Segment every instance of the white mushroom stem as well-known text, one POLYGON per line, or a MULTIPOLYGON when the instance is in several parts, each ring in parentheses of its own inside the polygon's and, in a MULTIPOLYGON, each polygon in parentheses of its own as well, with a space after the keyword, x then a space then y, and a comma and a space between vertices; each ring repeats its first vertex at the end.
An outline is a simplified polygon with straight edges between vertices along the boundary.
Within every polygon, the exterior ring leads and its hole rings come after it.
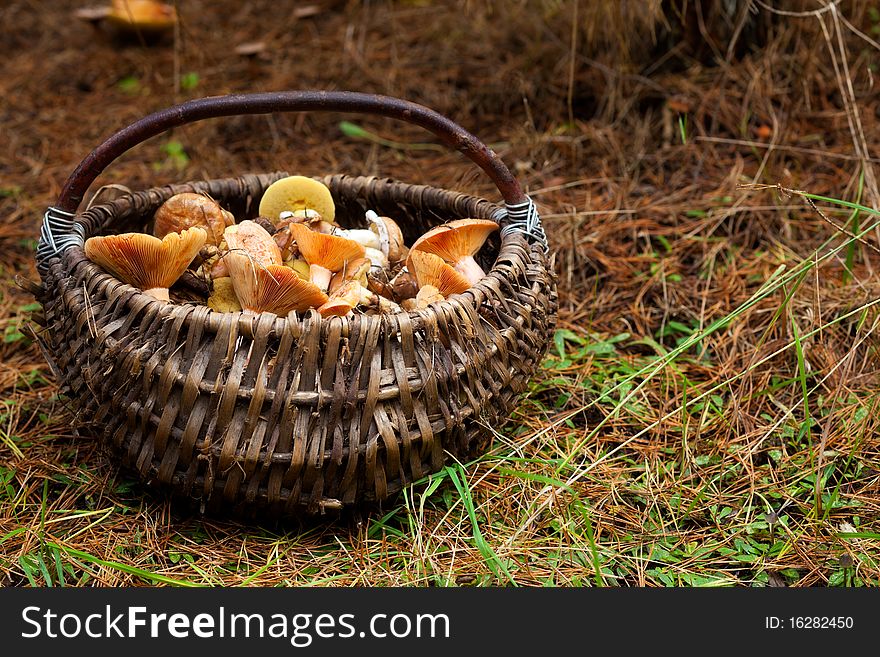
POLYGON ((370 232, 374 234, 378 239, 379 244, 373 247, 380 249, 386 258, 389 258, 391 242, 388 229, 384 222, 380 218, 375 211, 369 210, 364 214, 371 227, 370 232))
POLYGON ((476 283, 486 275, 484 271, 472 256, 464 256, 453 265, 453 268, 465 277, 472 284, 476 283))
POLYGON ((333 273, 330 269, 316 264, 310 264, 310 280, 323 292, 327 292, 333 273))
POLYGON ((146 289, 143 292, 157 299, 163 301, 168 302, 170 301, 169 288, 158 287, 154 288, 146 289))
POLYGON ((366 229, 350 229, 336 228, 333 234, 352 240, 360 244, 366 248, 372 248, 377 249, 380 245, 378 237, 373 231, 366 229))
POLYGON ((366 256, 371 262, 371 269, 375 271, 381 269, 388 269, 390 266, 388 258, 380 250, 369 247, 365 247, 365 252, 366 256))

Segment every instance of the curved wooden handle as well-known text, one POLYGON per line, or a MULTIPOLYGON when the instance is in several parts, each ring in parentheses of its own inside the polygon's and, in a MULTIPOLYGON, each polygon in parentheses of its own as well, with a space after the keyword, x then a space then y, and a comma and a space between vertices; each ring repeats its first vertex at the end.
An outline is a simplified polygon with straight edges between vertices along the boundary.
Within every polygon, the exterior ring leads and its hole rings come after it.
POLYGON ((63 212, 75 213, 89 187, 107 166, 128 150, 146 140, 174 127, 210 118, 235 115, 309 111, 315 110, 374 114, 402 120, 422 127, 435 135, 445 145, 461 152, 481 168, 492 180, 508 205, 522 204, 528 200, 518 182, 497 155, 476 137, 446 117, 422 105, 387 96, 341 91, 287 91, 210 97, 190 101, 153 113, 117 132, 87 155, 68 178, 60 194, 56 207, 63 212))

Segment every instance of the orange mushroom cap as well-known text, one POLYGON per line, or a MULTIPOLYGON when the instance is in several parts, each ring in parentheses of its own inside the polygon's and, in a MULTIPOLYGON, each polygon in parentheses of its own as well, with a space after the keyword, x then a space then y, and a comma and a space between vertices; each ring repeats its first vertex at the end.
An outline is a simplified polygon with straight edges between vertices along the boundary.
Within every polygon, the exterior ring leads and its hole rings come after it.
POLYGON ((462 275, 436 255, 422 251, 411 251, 409 258, 412 267, 411 271, 415 276, 420 288, 427 286, 432 286, 438 289, 439 293, 446 297, 464 292, 471 287, 470 282, 462 275))
POLYGON ((112 0, 110 11, 106 16, 107 20, 118 28, 129 30, 138 30, 148 32, 163 32, 173 27, 177 21, 177 13, 174 6, 154 0, 112 0))
POLYGON ((316 232, 301 224, 291 223, 288 228, 292 234, 302 256, 311 265, 318 265, 334 272, 340 271, 349 262, 365 257, 365 250, 362 245, 352 240, 337 236, 316 232))
POLYGON ((468 219, 461 219, 452 221, 432 229, 417 239, 410 249, 410 255, 417 250, 425 251, 439 256, 450 265, 457 262, 463 257, 472 256, 477 253, 489 235, 498 229, 498 224, 490 220, 468 219))
POLYGON ((342 269, 334 274, 329 285, 329 292, 332 296, 337 290, 349 281, 357 281, 361 286, 365 285, 366 276, 370 270, 371 262, 368 258, 359 258, 344 265, 342 269))
POLYGON ((193 227, 180 232, 169 233, 161 239, 142 233, 128 233, 116 235, 92 237, 85 241, 84 250, 87 257, 124 282, 132 285, 161 300, 169 300, 168 289, 182 275, 207 240, 207 233, 203 228, 193 227))

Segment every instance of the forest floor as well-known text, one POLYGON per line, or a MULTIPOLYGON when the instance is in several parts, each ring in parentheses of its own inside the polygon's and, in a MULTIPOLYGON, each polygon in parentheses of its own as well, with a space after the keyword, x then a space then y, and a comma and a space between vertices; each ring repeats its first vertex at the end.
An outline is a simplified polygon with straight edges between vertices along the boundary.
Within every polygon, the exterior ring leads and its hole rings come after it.
MULTIPOLYGON (((774 17, 769 32, 751 47, 699 54, 675 44, 657 61, 605 62, 567 12, 573 3, 510 3, 503 18, 479 2, 317 2, 280 16, 275 2, 185 1, 179 33, 157 44, 122 43, 70 15, 79 2, 36 3, 12 0, 0 7, 4 75, 0 80, 0 571, 1 585, 284 585, 817 586, 880 585, 880 275, 876 144, 880 142, 880 85, 876 84, 880 14, 866 8, 774 17), (539 205, 559 274, 560 317, 551 349, 509 423, 497 430, 489 452, 470 463, 457 463, 374 512, 334 522, 259 526, 182 514, 174 504, 119 470, 93 437, 77 435, 50 370, 29 331, 35 299, 15 283, 16 275, 38 281, 33 255, 43 213, 79 161, 106 136, 150 112, 203 95, 280 89, 342 89, 395 95, 433 107, 491 144, 539 205), (236 46, 261 41, 267 47, 253 57, 236 54, 236 46)), ((153 139, 117 160, 97 182, 137 188, 281 169, 306 175, 379 175, 498 199, 490 180, 457 154, 412 146, 431 140, 416 128, 377 118, 302 113, 202 121, 153 139), (344 118, 379 139, 350 136, 339 128, 344 118)))

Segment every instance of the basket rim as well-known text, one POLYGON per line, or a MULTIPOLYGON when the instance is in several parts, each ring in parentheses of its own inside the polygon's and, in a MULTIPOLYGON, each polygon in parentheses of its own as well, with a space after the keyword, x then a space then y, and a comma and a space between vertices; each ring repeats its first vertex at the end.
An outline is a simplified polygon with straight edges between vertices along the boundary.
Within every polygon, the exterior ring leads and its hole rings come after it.
MULTIPOLYGON (((158 300, 136 287, 125 283, 105 271, 86 257, 82 246, 74 245, 55 257, 50 269, 54 269, 63 263, 64 276, 55 278, 70 278, 79 267, 89 267, 87 293, 113 286, 127 296, 123 303, 127 305, 136 304, 139 312, 148 312, 158 319, 183 321, 185 326, 202 316, 203 329, 213 334, 229 323, 237 324, 239 334, 252 338, 258 325, 273 321, 272 332, 278 335, 291 330, 297 337, 307 331, 316 330, 312 326, 316 321, 322 334, 338 326, 342 336, 349 334, 353 323, 384 324, 399 324, 401 316, 406 316, 414 331, 424 329, 434 315, 442 313, 460 314, 467 311, 462 306, 475 310, 507 281, 503 255, 512 249, 533 250, 525 237, 515 231, 500 231, 500 244, 497 256, 485 277, 463 292, 434 303, 423 309, 369 315, 362 313, 350 313, 345 316, 322 317, 314 307, 302 313, 293 310, 284 317, 268 312, 246 314, 242 311, 220 312, 199 303, 170 303, 158 300)), ((378 180, 407 187, 433 189, 488 203, 493 210, 493 215, 504 211, 501 206, 484 198, 430 185, 406 183, 390 177, 356 176, 345 174, 330 174, 311 177, 326 183, 332 178, 356 181, 378 180)), ((165 192, 172 188, 238 179, 242 176, 187 181, 131 191, 109 202, 89 206, 81 215, 98 209, 113 213, 119 204, 136 193, 165 192)), ((274 171, 255 175, 287 176, 287 171, 274 171)))

